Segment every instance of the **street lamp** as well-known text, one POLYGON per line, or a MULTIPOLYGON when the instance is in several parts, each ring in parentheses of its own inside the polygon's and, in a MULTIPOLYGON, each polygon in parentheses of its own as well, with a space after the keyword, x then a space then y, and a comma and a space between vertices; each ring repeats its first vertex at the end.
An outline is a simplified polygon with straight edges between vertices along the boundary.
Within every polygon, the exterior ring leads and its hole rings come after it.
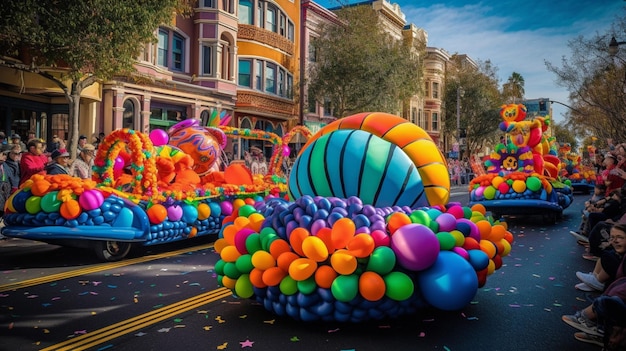
POLYGON ((626 44, 626 42, 625 41, 621 41, 619 42, 614 38, 616 37, 612 37, 610 42, 609 45, 609 54, 612 58, 613 57, 617 54, 619 45, 626 44))

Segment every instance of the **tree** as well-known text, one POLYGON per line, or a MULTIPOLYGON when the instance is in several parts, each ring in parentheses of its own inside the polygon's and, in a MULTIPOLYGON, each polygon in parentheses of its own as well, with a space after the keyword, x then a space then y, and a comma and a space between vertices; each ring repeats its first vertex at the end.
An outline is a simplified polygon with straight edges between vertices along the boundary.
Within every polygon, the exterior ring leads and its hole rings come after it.
POLYGON ((370 6, 354 6, 341 8, 337 13, 340 24, 322 24, 319 37, 312 41, 317 53, 316 61, 309 69, 309 77, 308 91, 309 99, 314 99, 320 102, 330 102, 335 116, 340 117, 363 111, 377 111, 395 113, 401 108, 400 102, 418 93, 421 86, 422 59, 424 56, 425 44, 415 47, 394 39, 382 29, 376 12, 370 6))
POLYGON ((443 101, 444 127, 443 134, 448 135, 456 135, 456 120, 457 88, 462 88, 463 92, 460 102, 460 116, 459 121, 460 129, 465 131, 467 150, 471 151, 482 149, 493 140, 497 140, 498 127, 500 122, 499 111, 503 100, 498 88, 497 69, 488 61, 479 64, 477 68, 467 65, 462 65, 458 54, 451 57, 452 64, 447 73, 443 101))
POLYGON ((517 72, 513 72, 508 79, 507 83, 503 84, 503 96, 508 99, 508 101, 512 103, 516 103, 516 100, 523 100, 525 93, 524 86, 525 82, 523 76, 517 72))
POLYGON ((133 65, 146 43, 155 40, 155 31, 160 24, 171 22, 175 12, 186 13, 190 8, 186 0, 117 0, 114 4, 107 0, 63 1, 58 0, 22 0, 6 2, 0 7, 0 44, 5 55, 12 57, 21 57, 23 61, 16 63, 12 60, 1 60, 0 65, 40 74, 54 82, 63 92, 69 103, 69 151, 72 158, 76 157, 78 141, 78 123, 81 92, 96 82, 107 80, 115 75, 133 71, 133 65))
POLYGON ((626 32, 626 15, 616 19, 607 33, 597 33, 589 38, 579 36, 569 41, 568 45, 571 51, 571 56, 562 58, 560 68, 551 62, 545 61, 548 70, 556 75, 558 84, 568 90, 571 109, 568 116, 567 126, 576 133, 577 137, 582 138, 594 136, 601 140, 612 138, 619 140, 626 140, 626 55, 622 48, 614 58, 609 55, 608 47, 611 37, 623 37, 626 32))

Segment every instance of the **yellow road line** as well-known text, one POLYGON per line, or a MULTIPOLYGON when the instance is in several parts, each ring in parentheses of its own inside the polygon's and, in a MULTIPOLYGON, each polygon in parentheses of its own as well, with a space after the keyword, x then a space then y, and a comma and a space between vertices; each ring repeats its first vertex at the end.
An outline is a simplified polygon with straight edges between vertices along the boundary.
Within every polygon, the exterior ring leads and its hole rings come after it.
POLYGON ((201 245, 169 252, 153 255, 146 256, 114 262, 100 264, 90 267, 68 271, 37 278, 26 280, 4 285, 0 285, 0 292, 10 291, 33 286, 83 275, 131 265, 169 257, 193 251, 198 251, 214 247, 212 242, 211 244, 201 245))
POLYGON ((45 348, 39 351, 62 351, 69 350, 76 351, 85 350, 108 341, 157 323, 161 321, 202 306, 214 301, 231 296, 232 292, 228 289, 224 288, 221 288, 205 293, 158 309, 100 329, 65 341, 45 348))

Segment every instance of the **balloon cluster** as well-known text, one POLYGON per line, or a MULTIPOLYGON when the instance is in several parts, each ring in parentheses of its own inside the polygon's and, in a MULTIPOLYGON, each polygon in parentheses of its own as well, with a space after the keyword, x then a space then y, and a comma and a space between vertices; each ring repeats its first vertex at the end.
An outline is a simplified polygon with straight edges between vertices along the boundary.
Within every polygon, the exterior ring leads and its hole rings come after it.
POLYGON ((236 203, 231 215, 224 218, 220 235, 214 246, 221 257, 215 267, 219 283, 243 298, 257 298, 269 311, 299 320, 333 320, 357 322, 412 313, 417 309, 430 305, 445 310, 457 310, 468 304, 487 277, 502 265, 502 258, 510 252, 513 236, 504 225, 486 216, 482 204, 471 208, 453 202, 445 206, 425 207, 415 210, 400 206, 377 208, 363 203, 356 196, 345 199, 306 195, 293 202, 276 199, 257 202, 254 206, 236 203))
POLYGON ((546 201, 549 197, 552 190, 552 184, 543 177, 536 174, 530 174, 519 172, 515 172, 502 176, 495 174, 489 174, 478 177, 472 180, 470 184, 470 201, 513 199, 540 199, 546 201))

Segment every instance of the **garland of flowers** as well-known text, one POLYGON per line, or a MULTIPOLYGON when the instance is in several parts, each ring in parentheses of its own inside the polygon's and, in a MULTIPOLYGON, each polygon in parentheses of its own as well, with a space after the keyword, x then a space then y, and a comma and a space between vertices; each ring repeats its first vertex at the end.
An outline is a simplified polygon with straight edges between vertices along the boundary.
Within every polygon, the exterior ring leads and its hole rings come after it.
POLYGON ((104 138, 98 149, 94 163, 94 170, 93 177, 95 181, 100 183, 106 187, 115 187, 114 170, 115 159, 120 155, 120 152, 127 148, 131 158, 130 170, 133 178, 131 182, 132 194, 137 197, 144 199, 159 195, 159 191, 157 185, 157 170, 155 160, 153 156, 154 152, 154 146, 148 136, 130 129, 126 128, 116 130, 104 138))

